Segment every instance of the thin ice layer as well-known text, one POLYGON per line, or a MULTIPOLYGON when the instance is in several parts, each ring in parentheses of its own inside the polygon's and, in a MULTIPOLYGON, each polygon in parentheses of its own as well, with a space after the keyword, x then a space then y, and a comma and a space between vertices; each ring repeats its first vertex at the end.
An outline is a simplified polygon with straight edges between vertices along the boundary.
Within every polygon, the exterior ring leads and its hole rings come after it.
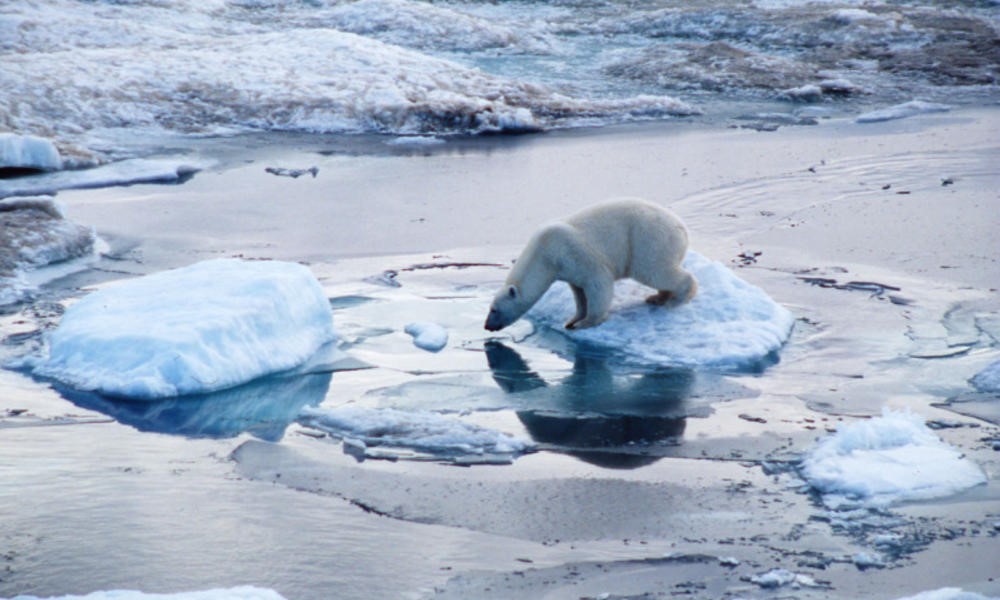
POLYGON ((335 408, 304 408, 299 422, 309 427, 327 432, 337 437, 363 442, 366 446, 383 446, 397 448, 408 448, 438 454, 458 454, 471 455, 494 454, 520 454, 532 448, 530 443, 502 432, 467 423, 456 417, 427 411, 403 411, 389 408, 379 409, 354 406, 344 406, 335 408))
POLYGON ((615 302, 606 321, 597 327, 580 330, 565 330, 564 324, 575 312, 575 301, 567 285, 557 282, 528 314, 528 319, 563 333, 573 341, 604 349, 621 356, 626 362, 643 366, 704 367, 722 369, 746 369, 767 362, 783 345, 790 334, 794 319, 789 311, 772 300, 763 290, 744 281, 722 264, 708 259, 692 251, 685 257, 684 266, 699 282, 699 293, 687 304, 674 308, 652 307, 643 301, 653 291, 628 279, 616 283, 615 302))
POLYGON ((120 283, 95 292, 68 309, 57 329, 49 335, 48 355, 33 361, 35 374, 56 379, 74 388, 135 399, 153 399, 209 392, 236 386, 268 374, 292 369, 303 364, 321 347, 335 338, 330 307, 319 283, 308 269, 298 264, 275 261, 254 262, 219 259, 120 283))
POLYGON ((935 435, 918 415, 884 410, 881 417, 860 421, 839 429, 836 433, 820 442, 803 461, 801 472, 807 482, 823 495, 824 503, 834 508, 848 500, 871 506, 884 506, 910 500, 922 500, 948 496, 985 482, 986 478, 981 469, 935 435))

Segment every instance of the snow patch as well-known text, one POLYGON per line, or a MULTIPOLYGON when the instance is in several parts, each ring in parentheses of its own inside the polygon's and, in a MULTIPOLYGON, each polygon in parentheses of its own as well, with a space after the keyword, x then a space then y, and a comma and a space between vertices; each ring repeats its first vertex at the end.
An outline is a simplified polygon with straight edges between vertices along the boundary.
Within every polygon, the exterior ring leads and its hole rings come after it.
POLYGON ((856 123, 872 123, 906 118, 919 115, 944 112, 950 111, 951 107, 944 104, 915 100, 909 102, 865 113, 856 118, 856 123))
POLYGON ((978 391, 986 393, 1000 393, 1000 360, 992 363, 973 377, 970 382, 978 391))
POLYGON ((305 426, 323 431, 357 446, 372 447, 407 448, 439 455, 515 455, 530 451, 533 447, 531 443, 505 433, 467 423, 455 417, 432 412, 368 408, 356 406, 345 406, 334 408, 306 408, 300 413, 299 422, 305 426))
POLYGON ((569 287, 561 282, 555 284, 526 316, 534 322, 564 334, 574 341, 618 353, 626 363, 644 366, 700 367, 727 370, 753 368, 772 359, 791 334, 794 318, 788 310, 776 303, 763 291, 739 278, 727 267, 690 250, 683 265, 699 282, 699 293, 688 303, 675 308, 652 307, 643 300, 651 293, 650 289, 630 280, 616 282, 615 301, 607 321, 596 327, 580 330, 565 330, 564 323, 575 312, 575 302, 569 287))
POLYGON ((36 375, 55 379, 75 388, 114 396, 148 400, 228 389, 269 374, 298 368, 335 337, 329 304, 318 281, 307 268, 297 264, 274 261, 251 262, 221 258, 112 285, 89 295, 67 309, 58 327, 48 337, 48 355, 25 358, 23 366, 31 367, 36 375))
POLYGON ((447 329, 438 324, 429 322, 415 322, 405 325, 405 331, 408 335, 412 336, 414 345, 427 351, 437 352, 444 348, 447 344, 448 340, 448 333, 447 329))
MULTIPOLYGON (((55 597, 49 597, 44 600, 284 600, 283 596, 272 590, 247 586, 233 588, 168 594, 149 594, 138 591, 124 590, 99 591, 84 595, 70 595, 55 597)), ((21 595, 13 598, 13 600, 43 600, 37 596, 21 595)))
POLYGON ((27 135, 19 135, 11 133, 0 133, 0 169, 23 169, 45 171, 58 170, 62 168, 62 160, 58 151, 53 143, 49 139, 27 135))
POLYGON ((923 500, 947 496, 986 482, 986 477, 979 467, 963 457, 958 450, 939 439, 917 414, 884 410, 881 417, 860 421, 838 429, 837 433, 821 441, 802 462, 801 474, 811 487, 821 493, 825 506, 835 509, 846 504, 858 503, 871 507, 882 507, 909 500, 923 500))

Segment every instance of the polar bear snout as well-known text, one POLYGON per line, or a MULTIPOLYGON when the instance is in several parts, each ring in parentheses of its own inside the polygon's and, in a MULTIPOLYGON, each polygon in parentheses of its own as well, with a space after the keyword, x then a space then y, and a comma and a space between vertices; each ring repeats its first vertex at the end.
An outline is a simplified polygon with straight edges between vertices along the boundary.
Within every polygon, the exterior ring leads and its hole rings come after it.
POLYGON ((499 311, 495 308, 491 308, 484 325, 485 329, 489 331, 498 331, 510 324, 505 322, 499 311))

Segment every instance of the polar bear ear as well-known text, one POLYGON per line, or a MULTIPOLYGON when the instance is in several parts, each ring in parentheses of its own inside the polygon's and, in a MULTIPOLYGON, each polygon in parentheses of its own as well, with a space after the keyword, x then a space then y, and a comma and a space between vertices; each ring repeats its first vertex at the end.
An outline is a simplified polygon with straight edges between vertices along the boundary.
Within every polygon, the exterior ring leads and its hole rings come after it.
POLYGON ((516 286, 512 285, 510 285, 507 290, 507 294, 510 299, 516 299, 518 295, 518 290, 516 286))

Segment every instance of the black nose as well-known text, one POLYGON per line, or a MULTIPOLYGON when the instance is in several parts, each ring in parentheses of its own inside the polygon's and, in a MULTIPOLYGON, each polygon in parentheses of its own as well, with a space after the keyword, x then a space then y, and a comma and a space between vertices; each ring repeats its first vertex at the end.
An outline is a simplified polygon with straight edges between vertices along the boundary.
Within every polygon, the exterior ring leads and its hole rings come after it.
POLYGON ((491 309, 484 325, 485 329, 489 331, 498 331, 504 327, 499 314, 495 309, 491 309))

